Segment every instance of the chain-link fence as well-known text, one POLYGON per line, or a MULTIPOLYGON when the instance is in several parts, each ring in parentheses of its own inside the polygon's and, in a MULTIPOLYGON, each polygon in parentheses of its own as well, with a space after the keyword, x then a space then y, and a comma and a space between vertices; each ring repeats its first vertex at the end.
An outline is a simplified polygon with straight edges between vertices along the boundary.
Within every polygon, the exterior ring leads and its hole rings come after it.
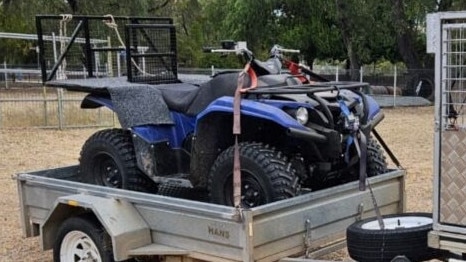
MULTIPOLYGON (((40 72, 36 66, 8 66, 4 64, 0 71, 0 128, 17 127, 73 128, 78 127, 105 127, 119 125, 118 120, 112 111, 106 108, 90 109, 81 109, 80 104, 86 93, 72 92, 63 89, 45 88, 41 85, 40 72)), ((371 89, 364 91, 374 95, 419 96, 430 100, 434 100, 434 70, 396 70, 396 66, 383 72, 374 72, 364 68, 356 72, 352 72, 333 67, 316 68, 315 71, 330 80, 345 81, 350 80, 367 82, 371 84, 371 89)), ((182 74, 197 74, 208 75, 225 70, 231 71, 236 70, 212 68, 206 69, 184 69, 177 70, 182 74)))

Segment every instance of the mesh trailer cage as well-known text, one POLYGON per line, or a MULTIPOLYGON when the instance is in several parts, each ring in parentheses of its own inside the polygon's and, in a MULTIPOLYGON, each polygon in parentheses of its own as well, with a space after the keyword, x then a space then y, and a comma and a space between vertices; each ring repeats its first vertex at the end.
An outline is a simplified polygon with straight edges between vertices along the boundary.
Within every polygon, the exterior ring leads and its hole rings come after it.
POLYGON ((127 75, 126 49, 125 44, 127 36, 126 34, 125 25, 130 24, 140 25, 159 24, 169 25, 174 23, 171 18, 160 18, 113 16, 109 15, 101 16, 47 15, 36 15, 36 25, 38 38, 39 54, 39 61, 41 69, 42 79, 43 83, 56 79, 74 79, 94 77, 114 77, 127 75))
POLYGON ((132 82, 156 84, 169 83, 178 83, 177 70, 176 34, 174 25, 138 24, 128 24, 126 27, 126 46, 128 81, 132 82))
POLYGON ((442 104, 443 108, 442 112, 445 125, 442 127, 447 129, 451 128, 455 129, 459 128, 464 129, 466 128, 466 19, 456 19, 444 24, 442 28, 442 53, 443 57, 442 61, 441 70, 442 81, 441 85, 442 89, 442 104))
POLYGON ((434 176, 433 197, 433 222, 435 232, 430 235, 435 237, 430 239, 433 245, 444 245, 448 250, 451 243, 455 250, 466 254, 466 246, 462 245, 460 250, 460 243, 464 243, 466 235, 466 207, 465 203, 466 195, 466 64, 466 11, 460 11, 456 12, 440 12, 428 14, 426 19, 427 25, 426 29, 427 52, 435 54, 435 77, 436 81, 435 98, 434 144, 433 171, 434 176), (451 235, 452 232, 461 233, 457 239, 451 235))

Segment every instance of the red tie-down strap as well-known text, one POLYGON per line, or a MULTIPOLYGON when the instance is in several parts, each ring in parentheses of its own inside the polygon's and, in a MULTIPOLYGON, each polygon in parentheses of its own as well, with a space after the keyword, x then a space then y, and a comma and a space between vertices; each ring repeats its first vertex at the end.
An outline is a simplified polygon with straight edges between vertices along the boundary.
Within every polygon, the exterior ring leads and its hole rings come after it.
POLYGON ((301 71, 301 66, 298 64, 288 60, 282 60, 284 61, 284 65, 289 69, 291 74, 299 79, 300 82, 304 84, 309 83, 309 80, 305 77, 301 71))
POLYGON ((233 180, 233 191, 234 207, 241 207, 241 167, 240 162, 239 151, 238 138, 241 133, 241 122, 240 118, 241 114, 241 94, 249 90, 253 89, 257 87, 257 76, 253 69, 251 68, 250 63, 247 63, 244 68, 240 73, 238 78, 237 87, 235 92, 233 108, 233 135, 235 136, 234 155, 233 180), (248 75, 252 84, 249 87, 245 88, 244 85, 246 75, 248 75))

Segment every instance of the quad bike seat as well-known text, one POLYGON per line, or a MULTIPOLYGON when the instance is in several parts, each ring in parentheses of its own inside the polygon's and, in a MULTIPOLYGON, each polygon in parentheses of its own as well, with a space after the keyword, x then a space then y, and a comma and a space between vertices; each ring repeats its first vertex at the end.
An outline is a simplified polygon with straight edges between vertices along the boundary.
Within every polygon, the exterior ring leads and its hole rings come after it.
POLYGON ((162 93, 163 98, 169 109, 176 111, 185 113, 199 92, 200 87, 196 85, 185 83, 179 83, 175 84, 163 85, 156 86, 162 93))
POLYGON ((297 86, 302 84, 295 76, 288 74, 277 74, 275 75, 265 75, 258 77, 258 87, 276 87, 297 86))
POLYGON ((257 75, 276 75, 280 74, 281 64, 278 59, 272 58, 271 58, 264 62, 256 59, 253 60, 254 66, 253 66, 256 71, 257 75))
POLYGON ((188 107, 187 110, 183 112, 189 115, 196 115, 206 108, 210 103, 219 98, 223 96, 234 96, 237 86, 238 76, 238 72, 230 72, 226 73, 220 74, 211 79, 211 80, 200 85, 197 93, 188 107))
MULTIPOLYGON (((187 114, 192 116, 196 115, 206 108, 211 102, 223 96, 234 96, 237 86, 238 76, 238 72, 228 72, 217 75, 209 81, 203 83, 198 86, 186 83, 182 83, 167 85, 161 85, 158 89, 162 91, 163 97, 168 107, 173 110, 187 114)), ((274 75, 265 75, 258 77, 258 87, 273 86, 291 86, 300 84, 299 80, 292 76, 287 74, 278 74, 274 75)), ((245 77, 245 87, 250 86, 250 81, 249 77, 245 77)))
POLYGON ((169 109, 189 115, 194 116, 206 108, 214 100, 223 96, 234 96, 237 85, 238 75, 237 71, 232 73, 226 73, 217 75, 209 81, 200 84, 199 86, 187 83, 181 83, 165 85, 157 85, 156 88, 162 92, 163 98, 169 109))

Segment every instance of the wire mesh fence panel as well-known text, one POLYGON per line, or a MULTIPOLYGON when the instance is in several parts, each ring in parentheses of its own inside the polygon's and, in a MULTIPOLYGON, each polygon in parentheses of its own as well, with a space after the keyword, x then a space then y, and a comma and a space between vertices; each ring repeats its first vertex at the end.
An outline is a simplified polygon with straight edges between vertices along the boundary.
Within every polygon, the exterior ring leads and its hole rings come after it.
POLYGON ((90 109, 81 109, 80 104, 85 95, 82 93, 75 93, 57 89, 34 88, 28 89, 16 89, 0 90, 0 128, 19 127, 69 128, 76 127, 100 127, 113 126, 118 124, 112 111, 106 108, 90 109))

